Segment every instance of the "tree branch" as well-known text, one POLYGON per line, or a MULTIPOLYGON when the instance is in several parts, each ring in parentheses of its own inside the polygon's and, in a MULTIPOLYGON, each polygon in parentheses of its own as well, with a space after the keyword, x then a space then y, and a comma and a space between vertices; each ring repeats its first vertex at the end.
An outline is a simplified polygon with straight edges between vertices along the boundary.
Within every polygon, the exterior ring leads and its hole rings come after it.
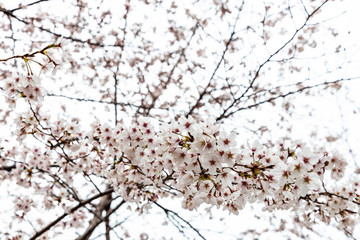
POLYGON ((340 82, 344 81, 348 81, 353 80, 360 79, 360 76, 356 77, 339 79, 334 81, 326 82, 321 83, 309 86, 306 86, 299 89, 295 91, 291 91, 284 94, 281 94, 277 96, 273 97, 267 99, 250 105, 243 107, 237 109, 229 113, 224 115, 225 114, 220 115, 216 120, 217 121, 222 120, 220 119, 226 118, 242 110, 249 109, 256 107, 265 103, 266 103, 270 102, 279 98, 284 98, 290 95, 291 95, 303 92, 305 90, 314 88, 322 86, 340 82))
POLYGON ((180 215, 173 211, 169 209, 164 207, 158 203, 157 202, 153 202, 153 203, 164 211, 167 216, 169 216, 169 212, 170 213, 178 218, 182 221, 198 234, 202 239, 206 240, 206 239, 199 231, 199 230, 194 227, 193 227, 191 223, 180 216, 180 215))
POLYGON ((17 167, 15 166, 17 165, 13 165, 9 166, 0 166, 0 172, 2 170, 10 172, 17 167))
POLYGON ((71 208, 69 212, 65 212, 64 214, 60 216, 45 227, 41 230, 37 232, 28 240, 34 240, 39 237, 43 234, 49 230, 64 218, 75 211, 89 203, 98 198, 112 193, 114 189, 110 189, 102 193, 96 195, 86 200, 81 202, 76 206, 72 208, 71 208))
POLYGON ((307 24, 311 17, 315 15, 329 0, 326 0, 316 8, 312 13, 308 15, 304 22, 294 33, 283 45, 274 52, 271 54, 269 56, 264 62, 260 64, 256 71, 254 76, 251 80, 249 85, 245 90, 239 97, 234 99, 232 103, 227 107, 219 117, 217 117, 217 121, 223 118, 227 117, 232 114, 226 114, 229 110, 237 104, 248 92, 253 86, 256 80, 259 76, 262 69, 267 63, 290 43, 297 35, 307 24))
POLYGON ((238 10, 238 14, 235 20, 232 31, 229 38, 226 43, 225 47, 219 61, 212 74, 209 80, 207 85, 202 92, 196 102, 190 109, 188 113, 187 112, 186 117, 190 116, 196 108, 198 108, 201 101, 206 94, 207 93, 207 89, 210 87, 211 83, 217 72, 221 64, 224 60, 225 59, 225 55, 227 52, 235 34, 235 30, 237 22, 240 16, 240 13, 242 9, 244 4, 244 0, 243 0, 241 5, 238 10))
POLYGON ((107 219, 114 213, 124 204, 127 202, 124 200, 122 200, 117 206, 112 209, 109 208, 109 210, 104 218, 98 219, 100 218, 94 218, 92 222, 91 220, 89 227, 88 228, 83 235, 77 238, 76 240, 85 240, 89 239, 89 238, 98 225, 100 224, 107 219))
MULTIPOLYGON (((62 37, 65 39, 66 39, 70 40, 74 42, 78 42, 84 44, 86 44, 99 47, 118 47, 123 48, 123 45, 117 44, 111 45, 113 44, 105 44, 97 42, 94 42, 90 40, 84 40, 77 38, 76 38, 69 36, 65 36, 61 34, 54 32, 48 29, 41 26, 35 26, 35 25, 33 26, 44 32, 46 32, 59 38, 62 37)), ((31 22, 21 19, 13 14, 13 10, 11 10, 5 9, 0 7, 0 12, 2 12, 6 15, 10 17, 14 18, 20 22, 21 22, 27 25, 31 24, 31 22)))

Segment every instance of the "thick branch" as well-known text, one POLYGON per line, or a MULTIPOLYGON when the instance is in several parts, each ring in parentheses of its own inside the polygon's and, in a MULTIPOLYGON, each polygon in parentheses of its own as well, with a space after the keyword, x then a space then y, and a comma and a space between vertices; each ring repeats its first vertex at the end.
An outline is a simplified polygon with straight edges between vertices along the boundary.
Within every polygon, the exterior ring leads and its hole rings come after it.
POLYGON ((114 189, 110 189, 102 193, 96 195, 86 200, 81 202, 76 206, 71 209, 70 210, 69 212, 65 212, 64 214, 60 216, 45 227, 32 236, 29 240, 34 240, 39 237, 43 234, 49 230, 64 218, 75 211, 89 203, 98 198, 112 193, 114 189))
POLYGON ((97 204, 96 209, 94 213, 94 217, 90 222, 88 227, 86 230, 77 240, 88 240, 91 236, 96 227, 106 219, 104 218, 102 218, 102 213, 105 209, 105 211, 110 208, 111 203, 113 199, 111 196, 111 194, 107 194, 109 195, 104 196, 101 201, 97 204))

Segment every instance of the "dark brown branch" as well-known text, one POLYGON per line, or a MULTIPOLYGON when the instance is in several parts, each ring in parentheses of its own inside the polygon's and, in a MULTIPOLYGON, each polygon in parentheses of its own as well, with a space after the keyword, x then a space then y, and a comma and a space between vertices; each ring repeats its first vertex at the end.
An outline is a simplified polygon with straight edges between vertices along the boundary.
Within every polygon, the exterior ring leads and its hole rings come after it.
POLYGON ((8 10, 12 13, 19 10, 23 9, 27 7, 35 5, 39 3, 44 2, 51 1, 49 0, 40 0, 33 2, 22 6, 17 8, 15 8, 11 10, 8 10))
POLYGON ((43 234, 49 230, 64 218, 75 211, 89 203, 90 203, 94 200, 99 198, 100 197, 110 194, 113 192, 113 189, 110 189, 102 193, 96 195, 86 200, 81 202, 76 206, 72 208, 71 208, 69 212, 66 212, 53 221, 45 227, 32 236, 29 240, 34 240, 39 237, 43 234))
MULTIPOLYGON (((313 202, 311 203, 317 204, 317 207, 324 206, 326 206, 326 203, 321 202, 316 199, 315 200, 311 198, 309 194, 308 195, 302 196, 298 199, 303 200, 309 202, 313 202)), ((319 193, 319 195, 326 196, 330 197, 335 196, 344 200, 349 201, 351 200, 348 199, 348 198, 335 194, 327 192, 321 192, 323 193, 319 193)), ((358 214, 358 212, 348 209, 340 209, 338 213, 337 214, 341 215, 346 212, 346 213, 353 214, 358 214)), ((360 203, 355 201, 354 201, 350 201, 355 203, 356 204, 360 205, 360 203)))
POLYGON ((117 206, 111 209, 110 207, 108 212, 107 210, 106 216, 103 218, 95 218, 91 221, 89 226, 88 228, 83 235, 77 238, 76 240, 85 240, 89 239, 89 238, 98 225, 100 224, 107 219, 121 207, 127 201, 123 200, 117 205, 117 206))
MULTIPOLYGON (((336 197, 347 201, 351 201, 351 202, 360 206, 360 202, 359 201, 351 200, 349 198, 336 194, 326 191, 324 192, 319 193, 319 195, 327 196, 332 197, 336 197)), ((352 211, 351 211, 351 213, 357 213, 352 211)))
POLYGON ((105 219, 101 217, 103 211, 109 208, 113 199, 112 200, 111 194, 104 196, 96 207, 96 209, 94 213, 94 218, 91 220, 87 229, 82 236, 76 239, 79 240, 88 240, 91 236, 93 232, 99 224, 103 222, 104 220, 105 219))
POLYGON ((10 172, 17 167, 15 166, 17 165, 13 165, 9 166, 0 166, 0 172, 2 170, 10 172))

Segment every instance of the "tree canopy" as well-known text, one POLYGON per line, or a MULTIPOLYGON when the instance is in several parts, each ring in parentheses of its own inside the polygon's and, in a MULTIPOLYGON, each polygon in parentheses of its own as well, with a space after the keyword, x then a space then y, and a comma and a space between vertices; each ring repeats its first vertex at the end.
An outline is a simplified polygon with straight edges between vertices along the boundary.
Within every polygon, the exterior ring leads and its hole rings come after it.
POLYGON ((356 91, 360 77, 357 65, 359 48, 352 1, 313 0, 309 1, 234 1, 230 0, 194 1, 132 0, 122 1, 54 0, 0 2, 1 34, 0 71, 0 186, 3 206, 0 233, 1 239, 95 239, 176 239, 180 238, 211 239, 213 235, 183 216, 192 211, 201 212, 201 217, 211 216, 215 208, 241 219, 243 209, 250 205, 260 206, 271 220, 265 230, 244 229, 231 235, 231 239, 242 238, 261 238, 265 232, 279 233, 284 238, 330 237, 328 233, 317 232, 316 225, 320 225, 347 238, 359 238, 360 190, 356 144, 357 138, 355 121, 360 111, 356 91), (151 229, 141 229, 128 218, 147 216, 155 220, 154 208, 162 212, 163 222, 151 221, 151 225, 174 226, 179 235, 151 229), (289 211, 290 215, 273 223, 280 211, 289 211), (171 209, 165 202, 181 205, 182 210, 171 209))

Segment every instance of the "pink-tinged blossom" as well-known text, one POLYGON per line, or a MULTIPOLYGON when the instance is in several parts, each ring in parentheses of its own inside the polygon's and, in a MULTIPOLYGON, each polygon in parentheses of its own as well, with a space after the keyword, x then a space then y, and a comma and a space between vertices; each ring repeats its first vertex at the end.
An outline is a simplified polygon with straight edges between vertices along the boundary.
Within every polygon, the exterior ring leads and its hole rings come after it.
POLYGON ((213 175, 215 175, 219 169, 223 168, 222 167, 220 159, 219 159, 214 156, 210 155, 206 156, 206 155, 202 157, 200 155, 199 160, 200 162, 202 167, 209 173, 213 175))
POLYGON ((225 151, 226 150, 230 149, 228 148, 233 148, 237 145, 236 138, 237 135, 235 133, 227 134, 226 132, 222 131, 218 137, 217 140, 218 144, 218 148, 225 151))
POLYGON ((195 130, 194 128, 195 122, 195 120, 190 116, 186 118, 183 116, 182 115, 178 121, 179 125, 179 127, 185 131, 191 132, 195 130))
POLYGON ((299 188, 298 192, 299 196, 305 196, 309 191, 310 190, 316 190, 320 188, 321 184, 316 173, 310 172, 305 174, 304 174, 300 177, 299 177, 295 183, 299 188))
POLYGON ((305 149, 298 150, 296 153, 297 160, 304 165, 310 170, 319 160, 320 156, 311 152, 309 148, 303 148, 305 149))

